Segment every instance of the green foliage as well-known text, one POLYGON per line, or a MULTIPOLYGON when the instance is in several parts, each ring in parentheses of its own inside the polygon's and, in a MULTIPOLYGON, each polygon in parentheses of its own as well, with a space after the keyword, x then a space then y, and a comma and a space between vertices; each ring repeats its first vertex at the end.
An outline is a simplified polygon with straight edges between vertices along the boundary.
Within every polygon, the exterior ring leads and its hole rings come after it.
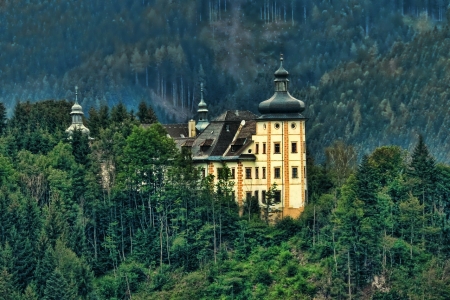
MULTIPOLYGON (((409 155, 398 146, 379 147, 362 159, 357 169, 352 162, 356 148, 339 142, 327 149, 328 162, 319 166, 309 157, 308 162, 309 201, 299 219, 283 218, 268 225, 277 187, 271 187, 260 216, 256 203, 250 199, 243 208, 241 218, 234 194, 234 187, 229 168, 224 164, 217 179, 210 175, 202 179, 188 150, 179 151, 158 122, 141 128, 122 104, 117 106, 109 119, 107 110, 101 108, 92 121, 97 123, 98 137, 88 142, 85 136, 75 134, 70 144, 57 137, 61 131, 50 134, 47 128, 39 134, 48 134, 49 141, 44 152, 13 143, 17 128, 29 125, 26 119, 17 118, 0 139, 14 145, 0 150, 0 290, 13 299, 183 299, 195 297, 201 299, 342 299, 346 298, 405 299, 431 299, 448 298, 450 240, 448 214, 450 199, 450 166, 436 163, 421 137, 415 150, 409 155)), ((26 104, 17 109, 38 110, 38 106, 26 104)))

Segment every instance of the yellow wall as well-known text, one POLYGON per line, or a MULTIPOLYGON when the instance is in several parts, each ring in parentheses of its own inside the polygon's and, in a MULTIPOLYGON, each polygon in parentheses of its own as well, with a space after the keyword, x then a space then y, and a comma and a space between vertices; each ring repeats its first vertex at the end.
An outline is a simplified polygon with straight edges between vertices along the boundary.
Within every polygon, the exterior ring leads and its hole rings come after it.
MULTIPOLYGON (((283 213, 282 216, 290 216, 294 218, 298 217, 304 209, 307 185, 306 173, 305 124, 305 120, 293 120, 289 121, 257 121, 256 134, 252 137, 253 141, 242 153, 247 153, 249 149, 256 157, 256 161, 227 162, 227 166, 231 169, 235 168, 235 178, 234 191, 238 204, 242 206, 248 191, 253 197, 257 191, 260 204, 262 206, 262 191, 266 191, 271 187, 273 183, 277 183, 277 190, 281 191, 281 203, 273 207, 283 213), (298 173, 298 178, 292 178, 292 167, 297 167, 298 173), (280 153, 274 153, 274 143, 280 143, 280 153), (280 168, 280 178, 274 178, 274 168, 280 168), (297 142, 297 152, 292 154, 291 143, 297 142), (246 179, 246 168, 251 168, 251 179, 246 179), (255 175, 255 167, 259 168, 259 179, 255 175), (266 143, 266 154, 263 153, 263 143, 266 143), (263 178, 263 168, 266 168, 266 178, 263 178), (259 150, 256 154, 256 145, 259 144, 259 150)), ((208 169, 208 174, 214 175, 217 182, 217 169, 223 167, 222 162, 211 162, 207 165, 203 164, 197 166, 208 169)))

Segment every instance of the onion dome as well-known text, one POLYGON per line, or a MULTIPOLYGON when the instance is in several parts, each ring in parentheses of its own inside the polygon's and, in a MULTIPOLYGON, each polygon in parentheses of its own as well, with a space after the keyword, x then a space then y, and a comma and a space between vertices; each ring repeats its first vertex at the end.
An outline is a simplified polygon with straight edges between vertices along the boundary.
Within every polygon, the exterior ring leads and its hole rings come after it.
POLYGON ((199 103, 197 112, 198 114, 198 122, 196 126, 195 126, 197 130, 201 132, 202 131, 209 125, 208 116, 208 111, 206 102, 204 101, 203 94, 203 83, 201 83, 201 98, 200 103, 199 103))
POLYGON ((72 123, 70 127, 66 129, 66 133, 70 135, 71 136, 72 135, 74 130, 79 130, 84 134, 85 134, 89 135, 90 131, 88 128, 84 126, 82 119, 82 117, 84 114, 82 110, 82 106, 77 101, 78 88, 76 85, 75 89, 75 93, 76 97, 74 105, 72 106, 70 115, 72 116, 72 123))
POLYGON ((271 98, 260 103, 258 109, 260 113, 264 116, 265 115, 282 114, 294 117, 298 115, 305 110, 305 105, 303 101, 297 99, 290 95, 288 91, 289 75, 288 71, 284 69, 283 64, 283 57, 281 54, 280 61, 280 66, 278 70, 274 72, 275 80, 274 79, 275 87, 275 93, 271 98))

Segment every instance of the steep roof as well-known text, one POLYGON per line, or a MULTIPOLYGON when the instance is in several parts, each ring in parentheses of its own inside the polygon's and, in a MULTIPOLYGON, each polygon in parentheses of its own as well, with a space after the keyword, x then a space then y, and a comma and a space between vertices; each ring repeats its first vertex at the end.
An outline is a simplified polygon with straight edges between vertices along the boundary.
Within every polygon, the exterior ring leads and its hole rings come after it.
POLYGON ((210 123, 206 128, 194 141, 191 148, 192 154, 194 160, 217 160, 226 159, 231 157, 235 157, 237 153, 231 153, 230 150, 233 145, 233 150, 239 148, 239 150, 252 142, 251 136, 256 133, 256 121, 253 121, 257 116, 248 111, 226 111, 210 123))
POLYGON ((226 121, 231 122, 236 121, 249 120, 256 119, 258 116, 249 111, 236 110, 230 111, 232 110, 228 110, 223 113, 213 120, 212 122, 222 122, 226 121))
POLYGON ((164 124, 162 125, 166 130, 169 136, 175 139, 178 138, 188 138, 189 136, 188 124, 187 123, 185 124, 164 124))

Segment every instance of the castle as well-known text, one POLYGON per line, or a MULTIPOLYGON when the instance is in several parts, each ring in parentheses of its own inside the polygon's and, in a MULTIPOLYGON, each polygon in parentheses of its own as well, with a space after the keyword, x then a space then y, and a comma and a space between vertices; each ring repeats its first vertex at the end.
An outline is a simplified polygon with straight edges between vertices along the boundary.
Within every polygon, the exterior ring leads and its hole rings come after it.
POLYGON ((225 165, 231 170, 231 178, 234 182, 234 193, 236 200, 241 208, 246 198, 255 197, 262 207, 266 204, 266 193, 276 183, 276 189, 271 210, 281 217, 289 216, 295 218, 301 214, 307 201, 307 183, 306 168, 305 117, 301 114, 306 107, 303 102, 291 96, 288 91, 289 73, 283 68, 283 60, 281 56, 279 69, 274 73, 275 92, 271 98, 260 103, 258 108, 261 115, 257 116, 248 111, 226 111, 209 123, 207 105, 203 98, 203 87, 198 110, 198 123, 191 119, 188 124, 169 124, 164 126, 179 148, 185 147, 191 150, 193 163, 201 170, 203 176, 209 174, 214 175, 215 181, 219 180, 221 172, 225 165))
MULTIPOLYGON (((191 120, 186 124, 171 124, 163 125, 168 133, 174 140, 179 148, 186 148, 190 150, 194 164, 201 170, 203 176, 214 175, 215 181, 219 180, 225 166, 229 167, 231 179, 234 183, 234 196, 241 208, 245 200, 255 196, 261 207, 266 205, 266 194, 272 187, 276 186, 271 205, 272 215, 279 217, 289 216, 295 218, 301 214, 307 201, 307 187, 305 117, 301 114, 306 107, 303 102, 291 96, 288 91, 289 73, 283 68, 283 60, 281 56, 279 69, 274 74, 275 91, 271 98, 260 103, 258 109, 262 115, 258 116, 248 111, 226 111, 210 122, 208 118, 208 112, 207 105, 203 98, 203 85, 201 91, 201 98, 198 108, 198 122, 191 120)), ((89 129, 82 124, 82 109, 77 100, 77 87, 76 89, 76 100, 72 108, 72 124, 66 131, 70 137, 75 129, 80 130, 85 134, 89 135, 89 129)))

